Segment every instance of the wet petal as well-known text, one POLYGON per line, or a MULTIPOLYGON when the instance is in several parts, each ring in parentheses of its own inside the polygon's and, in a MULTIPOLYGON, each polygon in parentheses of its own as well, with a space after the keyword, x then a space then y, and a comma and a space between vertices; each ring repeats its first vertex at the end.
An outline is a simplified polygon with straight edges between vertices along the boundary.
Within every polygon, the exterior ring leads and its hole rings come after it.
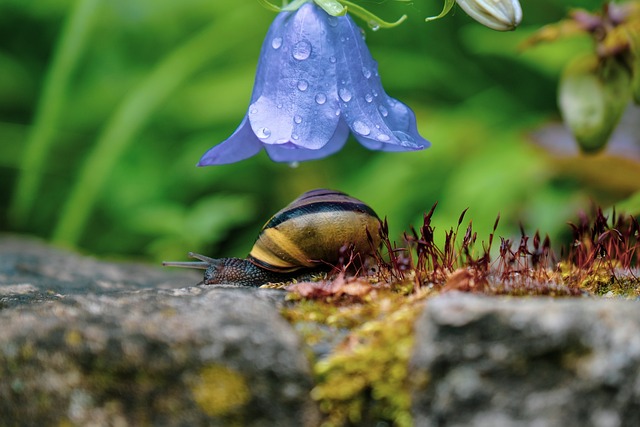
POLYGON ((226 140, 207 151, 199 161, 198 166, 203 166, 227 164, 236 162, 254 156, 262 149, 262 145, 251 129, 246 116, 234 133, 226 140))
POLYGON ((383 89, 377 69, 377 63, 372 57, 364 41, 363 33, 349 16, 340 18, 334 41, 338 53, 337 57, 338 99, 343 116, 359 142, 370 149, 389 151, 419 150, 431 145, 417 133, 415 116, 409 107, 397 100, 388 96, 383 89))
POLYGON ((312 3, 306 3, 298 11, 281 13, 272 26, 263 45, 254 92, 249 110, 249 119, 254 132, 263 144, 295 146, 317 150, 325 146, 334 134, 339 121, 336 81, 336 53, 331 38, 327 37, 334 19, 312 3))
POLYGON ((265 149, 272 160, 278 162, 292 162, 312 160, 323 158, 332 154, 340 150, 346 142, 350 131, 348 125, 341 119, 334 134, 324 147, 315 150, 311 149, 302 148, 298 146, 285 144, 281 145, 266 145, 265 149))

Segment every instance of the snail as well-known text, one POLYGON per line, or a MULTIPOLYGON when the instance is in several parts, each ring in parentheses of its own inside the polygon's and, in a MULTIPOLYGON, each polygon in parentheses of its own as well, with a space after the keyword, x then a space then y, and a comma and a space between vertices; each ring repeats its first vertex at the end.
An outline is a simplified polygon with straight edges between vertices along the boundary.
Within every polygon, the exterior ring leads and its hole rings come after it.
POLYGON ((316 189, 304 193, 266 222, 259 234, 247 258, 225 258, 215 259, 189 252, 189 256, 200 261, 190 262, 162 262, 166 266, 206 269, 202 284, 232 284, 248 286, 259 286, 271 282, 284 282, 316 272, 326 270, 338 264, 342 247, 353 244, 353 252, 363 255, 371 253, 379 246, 380 240, 378 230, 381 222, 374 210, 361 201, 338 191, 323 189, 316 189))

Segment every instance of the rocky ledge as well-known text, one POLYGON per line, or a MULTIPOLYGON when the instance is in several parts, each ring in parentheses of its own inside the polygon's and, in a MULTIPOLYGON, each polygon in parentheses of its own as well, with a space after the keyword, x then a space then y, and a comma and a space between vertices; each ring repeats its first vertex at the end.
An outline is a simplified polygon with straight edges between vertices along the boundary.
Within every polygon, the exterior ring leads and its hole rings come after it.
MULTIPOLYGON (((280 313, 286 303, 283 290, 193 286, 200 275, 145 265, 105 262, 52 248, 40 242, 11 236, 0 237, 0 419, 3 425, 190 425, 269 425, 315 426, 324 420, 320 405, 311 398, 315 380, 311 362, 313 352, 280 313)), ((428 300, 415 325, 415 342, 408 373, 412 399, 410 415, 415 426, 541 426, 570 425, 615 427, 640 425, 640 307, 636 301, 605 299, 497 298, 451 293, 428 300)))

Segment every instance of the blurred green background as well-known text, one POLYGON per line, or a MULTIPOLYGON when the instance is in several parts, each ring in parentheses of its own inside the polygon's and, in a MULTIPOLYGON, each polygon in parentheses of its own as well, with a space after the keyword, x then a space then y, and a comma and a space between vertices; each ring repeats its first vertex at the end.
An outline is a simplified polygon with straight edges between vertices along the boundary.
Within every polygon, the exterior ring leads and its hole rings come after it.
POLYGON ((439 233, 453 226, 466 207, 481 240, 486 238, 500 212, 500 236, 518 235, 519 222, 531 233, 537 229, 559 242, 570 232, 565 222, 594 202, 607 206, 625 199, 640 188, 640 169, 637 157, 610 150, 594 157, 581 156, 557 128, 536 139, 532 135, 559 118, 556 101, 557 78, 569 58, 592 47, 588 38, 577 38, 520 52, 517 45, 539 27, 563 18, 570 6, 598 9, 601 1, 523 1, 524 20, 515 32, 499 33, 479 25, 459 9, 442 19, 426 24, 423 18, 440 13, 441 1, 391 2, 359 2, 390 21, 408 13, 407 23, 393 29, 367 32, 368 45, 377 61, 386 91, 415 109, 421 134, 433 143, 426 151, 400 154, 367 151, 351 139, 344 150, 326 159, 292 167, 271 162, 265 154, 228 166, 195 168, 201 154, 233 133, 247 109, 261 42, 274 15, 254 1, 174 0, 0 0, 0 227, 2 231, 36 235, 59 244, 108 257, 149 260, 184 259, 188 250, 215 256, 245 256, 263 222, 303 191, 318 187, 340 189, 369 203, 381 215, 389 218, 392 236, 399 239, 402 231, 421 223, 422 215, 438 200, 434 223, 439 233))

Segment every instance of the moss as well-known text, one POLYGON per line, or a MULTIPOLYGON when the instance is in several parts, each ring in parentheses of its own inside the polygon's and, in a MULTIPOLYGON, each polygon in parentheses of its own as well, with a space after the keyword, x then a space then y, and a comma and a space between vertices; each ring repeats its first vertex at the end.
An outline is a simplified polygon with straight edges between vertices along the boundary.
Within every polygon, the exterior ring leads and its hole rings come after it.
POLYGON ((589 275, 581 282, 581 287, 589 292, 599 296, 640 297, 640 279, 632 277, 618 277, 608 272, 598 272, 589 275))
MULTIPOLYGON (((360 302, 345 304, 342 299, 332 298, 316 300, 301 300, 295 306, 284 308, 284 315, 295 325, 310 346, 328 336, 339 334, 344 337, 326 357, 316 360, 313 369, 317 384, 310 394, 325 415, 323 426, 341 426, 353 423, 372 424, 378 421, 386 421, 398 426, 411 426, 408 364, 414 342, 413 328, 416 318, 423 308, 425 299, 432 293, 428 289, 411 294, 387 288, 375 290, 360 302)), ((412 286, 398 287, 411 290, 412 286)))
POLYGON ((72 347, 76 347, 80 346, 83 342, 84 340, 81 333, 77 330, 71 330, 67 332, 66 332, 64 336, 65 343, 69 346, 72 347))
POLYGON ((207 415, 215 417, 220 417, 238 413, 249 401, 251 396, 249 388, 243 376, 239 373, 225 366, 218 364, 212 364, 202 368, 199 372, 197 380, 190 387, 195 401, 198 405, 207 415))

